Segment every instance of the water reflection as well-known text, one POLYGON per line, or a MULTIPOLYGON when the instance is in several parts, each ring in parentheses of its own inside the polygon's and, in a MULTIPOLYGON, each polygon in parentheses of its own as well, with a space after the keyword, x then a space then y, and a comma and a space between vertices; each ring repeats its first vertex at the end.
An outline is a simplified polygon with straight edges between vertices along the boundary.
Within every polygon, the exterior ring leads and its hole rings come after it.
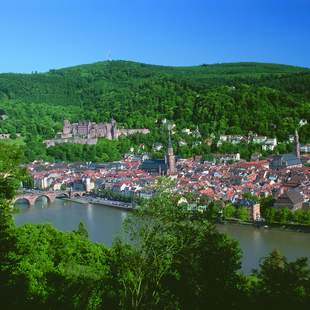
POLYGON ((27 211, 27 210, 30 206, 27 200, 25 199, 19 199, 19 200, 15 202, 14 206, 18 213, 24 212, 27 211))
POLYGON ((93 210, 92 205, 88 204, 84 207, 86 207, 88 220, 91 221, 93 220, 93 210))
POLYGON ((310 234, 279 230, 267 230, 263 228, 256 228, 252 226, 233 225, 217 225, 219 231, 226 233, 230 236, 238 240, 243 253, 242 264, 242 269, 246 272, 250 272, 254 268, 258 268, 260 259, 267 256, 272 251, 276 249, 286 256, 289 260, 293 260, 299 257, 307 257, 310 261, 310 234))
POLYGON ((38 208, 47 208, 49 206, 49 202, 48 198, 44 196, 41 196, 37 198, 35 202, 34 206, 31 207, 38 208))

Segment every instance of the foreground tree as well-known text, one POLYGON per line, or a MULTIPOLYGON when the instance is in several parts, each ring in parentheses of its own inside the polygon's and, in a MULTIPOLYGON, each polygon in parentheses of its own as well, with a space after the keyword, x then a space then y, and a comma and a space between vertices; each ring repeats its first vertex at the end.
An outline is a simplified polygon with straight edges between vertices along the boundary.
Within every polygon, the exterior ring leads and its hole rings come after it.
POLYGON ((310 305, 310 273, 306 259, 299 259, 294 262, 288 262, 286 258, 275 252, 265 259, 256 273, 250 276, 241 275, 240 251, 237 242, 218 232, 210 220, 214 217, 190 211, 187 205, 177 205, 181 197, 173 193, 170 183, 164 179, 160 180, 156 196, 143 204, 129 216, 125 226, 126 235, 121 239, 117 240, 111 248, 88 241, 88 231, 82 223, 75 232, 61 232, 50 225, 36 225, 28 224, 17 228, 12 221, 10 203, 23 175, 23 171, 18 168, 20 152, 16 147, 9 150, 0 145, 0 304, 2 309, 103 309, 232 309, 265 308, 284 309, 295 306, 301 309, 308 309, 310 305))
POLYGON ((25 174, 23 170, 19 168, 19 166, 22 156, 20 148, 13 146, 8 147, 6 143, 0 143, 0 299, 4 305, 8 304, 10 301, 15 299, 14 293, 10 289, 11 282, 14 282, 14 268, 17 262, 17 257, 14 255, 16 250, 17 242, 17 238, 15 228, 11 214, 12 210, 10 207, 10 203, 13 198, 18 187, 25 174))
POLYGON ((253 294, 257 308, 265 308, 267 307, 281 309, 288 309, 292 307, 296 307, 299 309, 309 309, 310 305, 310 270, 306 258, 300 258, 295 261, 290 262, 282 255, 277 251, 273 251, 269 256, 264 259, 260 266, 260 270, 257 274, 258 283, 255 289, 255 293, 253 294))
POLYGON ((201 309, 211 305, 219 307, 234 307, 243 297, 242 288, 245 282, 239 271, 241 265, 240 260, 241 254, 237 243, 226 236, 217 232, 214 226, 204 219, 187 210, 187 206, 177 206, 178 197, 166 193, 162 193, 149 201, 129 218, 126 227, 134 247, 137 262, 131 266, 132 277, 129 277, 123 281, 123 290, 129 293, 128 298, 133 301, 132 309, 161 308, 201 309))

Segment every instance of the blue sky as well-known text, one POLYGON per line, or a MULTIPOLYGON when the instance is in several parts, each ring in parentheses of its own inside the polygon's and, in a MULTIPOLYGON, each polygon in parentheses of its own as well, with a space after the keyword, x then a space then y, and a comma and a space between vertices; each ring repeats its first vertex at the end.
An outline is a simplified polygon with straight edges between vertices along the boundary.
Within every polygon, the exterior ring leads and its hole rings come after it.
POLYGON ((0 72, 21 72, 42 71, 85 63, 90 63, 108 58, 130 60, 148 63, 167 65, 194 65, 206 63, 245 61, 274 62, 310 67, 310 0, 101 0, 0 0, 0 72))

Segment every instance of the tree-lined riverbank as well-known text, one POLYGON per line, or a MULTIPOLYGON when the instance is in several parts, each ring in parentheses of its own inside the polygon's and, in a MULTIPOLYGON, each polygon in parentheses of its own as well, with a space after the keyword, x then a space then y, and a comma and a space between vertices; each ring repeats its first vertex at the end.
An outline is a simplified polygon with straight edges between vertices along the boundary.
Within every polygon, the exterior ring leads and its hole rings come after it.
MULTIPOLYGON (((109 246, 112 245, 113 238, 117 236, 121 230, 121 226, 128 213, 124 211, 108 207, 97 205, 85 205, 73 202, 58 200, 47 208, 41 208, 42 202, 38 202, 36 206, 31 209, 25 208, 19 213, 15 215, 15 220, 18 226, 27 223, 50 223, 59 229, 65 231, 75 230, 79 223, 83 222, 89 232, 89 236, 93 241, 103 243, 109 246)), ((277 228, 271 229, 257 228, 252 225, 228 224, 224 225, 220 224, 216 226, 220 232, 224 232, 240 242, 240 246, 243 253, 242 264, 242 270, 248 274, 254 268, 258 268, 260 259, 268 254, 274 249, 278 249, 290 259, 295 259, 301 256, 306 256, 310 259, 310 234, 302 234, 277 228)))

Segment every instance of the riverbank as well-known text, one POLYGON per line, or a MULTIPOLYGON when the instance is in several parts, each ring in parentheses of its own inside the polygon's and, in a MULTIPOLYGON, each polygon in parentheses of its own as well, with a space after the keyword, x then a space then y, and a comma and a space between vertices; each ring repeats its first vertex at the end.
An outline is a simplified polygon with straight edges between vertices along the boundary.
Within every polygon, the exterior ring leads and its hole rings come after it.
MULTIPOLYGON (((129 214, 128 210, 112 207, 105 207, 95 204, 91 204, 87 205, 63 200, 64 199, 56 199, 51 204, 47 205, 40 201, 38 202, 36 207, 29 208, 27 204, 20 206, 21 211, 13 215, 16 225, 20 226, 27 223, 40 224, 51 224, 63 231, 72 231, 77 229, 80 222, 83 222, 88 230, 90 239, 95 242, 103 244, 109 247, 113 244, 113 240, 123 234, 122 227, 123 222, 129 214)), ((307 257, 310 261, 310 234, 278 229, 269 229, 257 228, 252 225, 245 225, 231 224, 227 223, 226 225, 221 224, 216 226, 219 231, 226 234, 240 243, 240 248, 243 252, 242 261, 242 271, 249 274, 253 268, 258 268, 259 264, 260 258, 268 255, 272 250, 277 249, 291 261, 299 257, 307 257)))
POLYGON ((216 224, 222 224, 224 225, 228 223, 229 224, 233 224, 251 226, 255 227, 259 229, 268 229, 286 231, 299 232, 306 233, 310 233, 310 225, 308 225, 292 223, 281 224, 276 222, 267 224, 262 224, 248 221, 244 221, 234 218, 229 218, 231 219, 226 219, 216 224))
POLYGON ((132 204, 117 201, 108 200, 101 198, 85 197, 81 198, 74 197, 70 198, 61 198, 62 200, 69 201, 82 204, 90 204, 101 205, 116 208, 124 210, 133 210, 134 206, 133 208, 132 204))
POLYGON ((83 199, 73 198, 69 198, 66 197, 62 198, 57 198, 62 200, 64 201, 68 201, 77 203, 82 204, 87 204, 89 203, 85 200, 83 199))

